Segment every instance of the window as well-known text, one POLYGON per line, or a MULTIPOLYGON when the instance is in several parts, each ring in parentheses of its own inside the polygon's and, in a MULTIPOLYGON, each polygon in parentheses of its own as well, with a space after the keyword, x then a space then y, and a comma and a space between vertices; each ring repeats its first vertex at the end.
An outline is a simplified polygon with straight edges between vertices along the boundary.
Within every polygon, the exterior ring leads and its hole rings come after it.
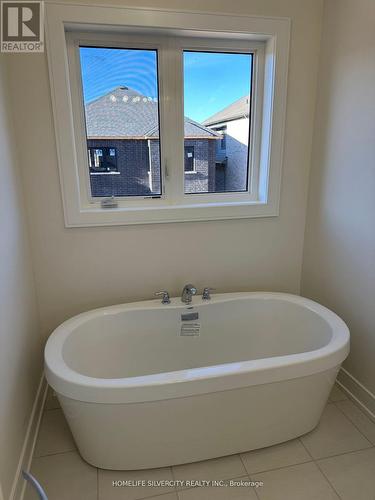
POLYGON ((157 196, 161 194, 161 177, 159 125, 157 51, 153 50, 101 47, 80 45, 79 49, 82 85, 83 105, 85 117, 86 140, 88 148, 90 175, 94 172, 118 172, 116 176, 90 177, 90 196, 94 198, 107 197, 121 197, 157 196))
POLYGON ((195 171, 195 165, 194 150, 194 146, 186 146, 185 144, 185 173, 194 173, 195 171))
POLYGON ((99 172, 117 172, 117 166, 116 149, 107 147, 97 148, 89 147, 88 149, 89 163, 90 173, 99 172))
POLYGON ((223 126, 212 126, 212 129, 216 131, 221 137, 220 144, 220 148, 221 150, 225 150, 226 148, 226 140, 227 126, 225 125, 223 126))
POLYGON ((220 147, 223 151, 224 150, 226 149, 226 129, 222 131, 221 134, 222 138, 221 136, 220 147))
POLYGON ((278 215, 278 209, 285 113, 288 49, 290 25, 287 19, 224 16, 168 11, 151 11, 123 7, 103 9, 94 5, 70 6, 49 3, 47 21, 47 44, 65 221, 67 226, 101 225, 224 219, 278 215), (87 32, 79 31, 85 25, 87 32))
POLYGON ((197 170, 199 179, 192 179, 185 175, 185 194, 193 194, 249 191, 250 167, 250 143, 252 84, 252 69, 254 54, 250 52, 191 51, 183 51, 184 77, 184 115, 192 119, 185 126, 185 145, 188 140, 199 139, 199 160, 197 170), (226 130, 225 147, 225 154, 223 154, 223 135, 217 132, 218 127, 220 131, 226 130), (221 170, 221 166, 225 161, 225 169, 221 170))

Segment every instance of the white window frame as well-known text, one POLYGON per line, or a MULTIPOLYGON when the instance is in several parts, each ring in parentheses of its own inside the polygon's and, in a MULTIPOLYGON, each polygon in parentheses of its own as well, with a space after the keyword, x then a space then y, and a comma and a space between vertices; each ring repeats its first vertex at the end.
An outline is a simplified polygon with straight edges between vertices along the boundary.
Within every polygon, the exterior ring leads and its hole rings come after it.
POLYGON ((47 4, 47 46, 56 137, 65 221, 67 227, 175 222, 274 216, 278 216, 283 151, 290 27, 290 19, 222 15, 120 7, 105 7, 90 5, 47 4), (120 197, 117 208, 101 208, 99 200, 90 196, 81 78, 77 48, 79 43, 107 46, 120 46, 132 48, 153 48, 158 50, 161 156, 163 193, 160 198, 120 197), (252 141, 249 193, 184 194, 184 164, 183 77, 181 53, 182 49, 245 52, 255 52, 255 67, 252 91, 253 96, 251 127, 252 141))

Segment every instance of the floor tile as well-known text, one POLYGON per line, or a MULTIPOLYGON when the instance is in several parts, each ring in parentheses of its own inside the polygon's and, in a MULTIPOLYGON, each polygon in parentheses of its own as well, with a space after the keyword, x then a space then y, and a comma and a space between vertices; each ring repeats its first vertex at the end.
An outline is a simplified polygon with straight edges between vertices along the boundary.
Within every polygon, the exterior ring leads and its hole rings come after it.
POLYGON ((315 463, 311 462, 266 472, 251 476, 252 480, 263 481, 264 485, 257 489, 257 493, 260 500, 339 500, 339 498, 324 476, 319 470, 315 463))
POLYGON ((49 387, 47 393, 47 395, 44 408, 46 410, 56 409, 60 408, 60 404, 55 393, 51 387, 49 387))
POLYGON ((248 473, 250 474, 269 470, 290 465, 311 461, 312 459, 304 447, 298 439, 261 449, 241 454, 241 457, 248 473))
POLYGON ((246 471, 240 458, 239 455, 233 455, 215 459, 176 466, 172 467, 175 480, 187 481, 190 480, 224 480, 242 476, 246 474, 246 471))
POLYGON ((148 498, 166 493, 173 492, 174 486, 157 486, 147 485, 148 481, 157 481, 164 480, 172 482, 173 480, 172 472, 170 467, 165 468, 133 471, 117 471, 103 470, 99 469, 98 474, 98 478, 99 500, 131 500, 148 498), (144 481, 145 485, 133 486, 113 486, 113 481, 144 481))
POLYGON ((356 428, 334 404, 328 404, 325 409, 318 427, 309 433, 300 438, 304 445, 312 456, 316 459, 323 458, 352 451, 363 449, 372 445, 356 428))
MULTIPOLYGON (((241 486, 229 486, 218 486, 200 487, 184 490, 178 492, 178 499, 181 500, 258 500, 254 489, 248 486, 243 487, 241 486)), ((248 476, 237 479, 238 481, 242 479, 245 481, 249 482, 248 476)))
POLYGON ((53 410, 49 410, 44 412, 37 440, 34 456, 37 457, 74 450, 76 447, 71 433, 61 409, 57 409, 53 410))
POLYGON ((341 390, 337 384, 334 385, 329 397, 329 401, 332 402, 342 401, 348 399, 344 392, 341 390))
POLYGON ((355 452, 330 458, 324 459, 318 461, 319 466, 340 496, 342 500, 375 500, 375 447, 371 449, 355 452))
POLYGON ((173 492, 171 493, 160 495, 154 497, 150 497, 146 500, 178 500, 178 497, 176 492, 173 492))
POLYGON ((347 400, 336 403, 336 405, 347 417, 360 431, 371 443, 375 445, 375 423, 368 418, 365 413, 360 410, 351 400, 347 400))
MULTIPOLYGON (((97 469, 84 462, 76 451, 37 458, 33 459, 31 472, 41 484, 50 500, 97 500, 97 469)), ((24 500, 36 500, 39 498, 36 494, 34 489, 28 484, 26 488, 26 494, 24 500)))

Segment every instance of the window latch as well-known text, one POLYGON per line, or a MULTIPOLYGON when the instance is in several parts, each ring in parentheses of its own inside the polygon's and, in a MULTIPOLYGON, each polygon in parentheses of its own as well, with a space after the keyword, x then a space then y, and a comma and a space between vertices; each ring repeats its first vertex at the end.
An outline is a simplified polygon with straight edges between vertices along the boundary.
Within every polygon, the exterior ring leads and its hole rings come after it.
POLYGON ((164 170, 165 178, 168 179, 169 177, 169 170, 168 165, 166 160, 165 162, 164 170))

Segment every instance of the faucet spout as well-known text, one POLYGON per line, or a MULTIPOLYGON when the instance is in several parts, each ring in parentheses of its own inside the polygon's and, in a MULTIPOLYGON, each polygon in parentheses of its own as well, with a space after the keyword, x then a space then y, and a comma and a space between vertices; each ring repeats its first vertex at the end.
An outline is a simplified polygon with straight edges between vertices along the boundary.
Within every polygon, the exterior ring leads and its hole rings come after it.
POLYGON ((192 301, 192 296, 196 294, 197 292, 197 290, 195 286, 191 284, 188 284, 184 286, 181 297, 181 301, 186 304, 190 304, 192 301))

